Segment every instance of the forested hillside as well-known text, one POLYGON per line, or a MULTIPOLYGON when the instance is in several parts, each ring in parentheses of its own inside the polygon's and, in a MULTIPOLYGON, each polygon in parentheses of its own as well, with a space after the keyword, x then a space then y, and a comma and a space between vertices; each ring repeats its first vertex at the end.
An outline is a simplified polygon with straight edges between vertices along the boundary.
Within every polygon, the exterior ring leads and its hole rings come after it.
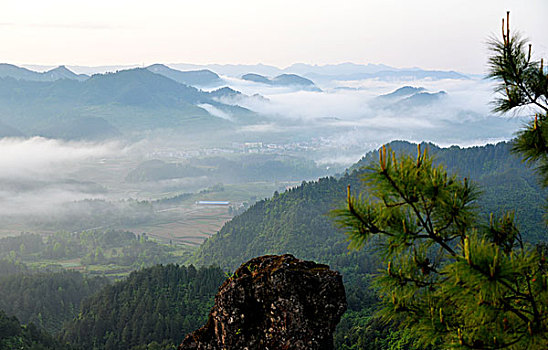
MULTIPOLYGON (((393 341, 405 344, 405 334, 397 335, 371 317, 377 301, 371 289, 370 274, 378 271, 378 261, 371 252, 371 247, 358 251, 349 251, 347 238, 341 230, 335 227, 329 215, 331 210, 344 205, 347 184, 357 193, 362 186, 360 178, 365 166, 378 157, 378 152, 371 152, 347 173, 339 178, 330 177, 311 182, 307 182, 282 194, 275 193, 273 198, 258 202, 248 210, 227 223, 220 231, 205 242, 196 254, 194 260, 198 264, 218 264, 225 268, 232 269, 252 257, 267 254, 291 253, 298 257, 328 264, 343 273, 348 302, 348 311, 343 317, 335 335, 335 343, 338 349, 365 349, 374 344, 380 349, 389 349, 393 341)), ((467 176, 479 186, 483 193, 477 204, 481 213, 480 219, 488 219, 490 212, 501 215, 504 210, 515 210, 518 223, 526 240, 533 242, 545 241, 543 215, 543 209, 546 192, 538 186, 535 173, 512 154, 508 142, 491 145, 462 149, 458 147, 443 149, 431 144, 426 145, 438 163, 445 163, 450 172, 467 176)), ((416 145, 405 142, 394 142, 389 145, 396 151, 416 154, 416 145)))
POLYGON ((16 349, 21 350, 61 350, 70 349, 70 347, 62 345, 62 344, 50 335, 36 328, 35 324, 30 324, 26 326, 22 326, 16 317, 9 317, 0 309, 0 350, 12 350, 16 349))
MULTIPOLYGON (((377 157, 377 152, 371 152, 361 160, 347 173, 339 178, 329 177, 310 182, 303 182, 301 186, 289 190, 281 194, 276 193, 272 199, 264 200, 257 203, 244 213, 227 223, 220 231, 205 242, 196 255, 195 262, 199 264, 216 263, 224 267, 232 269, 252 257, 268 253, 291 253, 302 258, 328 263, 337 269, 344 269, 349 266, 364 265, 365 253, 348 252, 346 238, 342 231, 335 228, 327 213, 344 203, 346 196, 346 186, 350 185, 355 190, 361 189, 360 174, 368 163, 377 157)), ((492 212, 496 215, 505 210, 515 209, 517 218, 524 235, 531 242, 544 241, 544 224, 542 217, 545 193, 537 184, 537 178, 533 171, 512 154, 508 143, 461 149, 457 147, 443 149, 431 144, 427 145, 430 153, 435 156, 437 162, 445 164, 450 172, 465 176, 477 183, 483 194, 477 204, 486 217, 492 212)), ((416 152, 416 145, 405 142, 391 142, 390 147, 397 152, 416 152)))
POLYGON ((192 266, 187 267, 174 265, 160 265, 132 273, 127 279, 105 288, 99 293, 84 302, 78 318, 65 327, 62 338, 78 348, 90 349, 172 349, 174 344, 179 344, 186 334, 202 326, 213 303, 213 298, 219 286, 226 276, 219 268, 213 267, 196 269, 192 266))
POLYGON ((88 278, 77 272, 64 271, 55 273, 47 272, 36 273, 16 274, 0 277, 0 310, 4 311, 9 315, 14 315, 24 324, 33 323, 38 327, 51 333, 60 331, 64 323, 69 321, 78 315, 78 310, 83 299, 98 291, 108 283, 108 279, 99 277, 88 278))

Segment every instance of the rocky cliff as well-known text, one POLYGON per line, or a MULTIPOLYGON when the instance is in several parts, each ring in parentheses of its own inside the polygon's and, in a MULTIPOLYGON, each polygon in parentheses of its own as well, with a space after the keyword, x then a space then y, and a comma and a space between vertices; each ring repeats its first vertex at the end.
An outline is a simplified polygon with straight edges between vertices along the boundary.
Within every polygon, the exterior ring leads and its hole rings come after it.
POLYGON ((228 350, 245 349, 278 350, 285 349, 328 350, 333 349, 332 335, 347 305, 341 275, 337 272, 330 270, 328 266, 298 259, 290 255, 270 255, 252 259, 237 269, 233 276, 225 281, 216 295, 215 302, 205 326, 186 336, 178 350, 228 350))

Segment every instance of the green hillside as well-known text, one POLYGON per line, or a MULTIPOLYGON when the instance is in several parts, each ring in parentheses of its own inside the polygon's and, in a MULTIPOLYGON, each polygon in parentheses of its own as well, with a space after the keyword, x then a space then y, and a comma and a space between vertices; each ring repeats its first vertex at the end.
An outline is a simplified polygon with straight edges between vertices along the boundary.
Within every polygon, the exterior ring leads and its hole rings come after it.
POLYGON ((62 345, 62 344, 50 335, 36 328, 35 324, 31 324, 24 326, 21 325, 16 317, 9 317, 0 309, 0 350, 12 350, 16 349, 21 350, 59 350, 70 349, 70 347, 62 345))
MULTIPOLYGON (((355 191, 361 188, 360 178, 361 168, 377 157, 376 151, 366 156, 346 174, 339 178, 324 178, 311 182, 303 182, 301 186, 280 194, 275 193, 274 198, 258 202, 247 211, 229 222, 216 234, 206 241, 196 254, 195 261, 198 265, 215 263, 221 266, 232 269, 252 257, 268 253, 273 254, 290 253, 300 257, 330 264, 337 269, 344 269, 351 265, 347 260, 360 256, 353 264, 363 264, 364 252, 348 252, 346 238, 343 232, 334 227, 328 213, 333 209, 343 204, 346 196, 346 186, 350 184, 355 191)), ((539 187, 534 172, 510 153, 510 145, 505 142, 494 145, 461 149, 457 147, 443 149, 431 144, 427 146, 438 162, 445 164, 450 171, 470 178, 478 184, 484 193, 478 203, 482 213, 486 218, 492 212, 496 214, 506 210, 515 209, 518 222, 525 236, 532 242, 546 240, 542 214, 546 192, 539 187)), ((405 142, 394 142, 389 145, 395 150, 401 152, 416 152, 416 145, 405 142)))
MULTIPOLYGON (((349 251, 347 238, 343 232, 334 226, 329 214, 331 210, 345 204, 347 184, 357 193, 362 187, 360 176, 364 171, 363 167, 378 158, 378 152, 371 152, 348 172, 339 178, 330 177, 311 182, 303 182, 300 186, 258 202, 245 212, 226 223, 220 231, 205 242, 196 253, 193 261, 200 265, 217 264, 230 270, 252 257, 267 254, 291 253, 300 258, 326 263, 343 274, 348 303, 348 310, 343 317, 334 336, 336 349, 389 349, 393 346, 408 346, 406 336, 371 317, 378 301, 371 287, 371 275, 379 269, 379 260, 372 251, 374 247, 368 246, 359 251, 349 251)), ((510 146, 507 142, 479 147, 465 148, 454 147, 443 149, 431 144, 426 146, 439 163, 444 163, 451 172, 469 176, 484 192, 477 204, 486 223, 491 212, 500 214, 504 210, 515 209, 517 220, 525 238, 531 242, 547 241, 543 216, 543 210, 547 192, 537 185, 536 174, 510 153, 510 146)), ((393 142, 389 145, 396 151, 416 154, 416 145, 406 142, 393 142)))
POLYGON ((213 297, 221 283, 226 277, 220 269, 212 267, 197 270, 192 266, 187 267, 174 265, 157 266, 132 273, 127 279, 107 287, 84 303, 77 318, 64 328, 63 339, 78 348, 87 349, 159 349, 158 344, 171 345, 180 343, 185 335, 200 327, 205 323, 209 309, 213 302, 213 297))
POLYGON ((182 84, 162 75, 154 73, 146 69, 131 69, 114 73, 98 74, 84 81, 65 79, 50 81, 34 81, 18 80, 10 77, 0 78, 0 125, 3 133, 12 134, 36 135, 69 139, 101 138, 112 137, 137 131, 164 128, 184 128, 186 132, 215 130, 222 126, 230 125, 229 121, 211 115, 198 105, 207 104, 233 115, 237 123, 239 117, 248 118, 253 113, 241 107, 225 105, 214 100, 214 96, 190 86, 182 84))
POLYGON ((63 324, 77 316, 82 300, 98 291, 109 282, 106 278, 88 278, 77 272, 63 271, 64 272, 50 273, 45 272, 37 273, 11 274, 0 278, 0 309, 10 315, 14 315, 24 324, 32 323, 41 329, 53 333, 60 331, 63 324))

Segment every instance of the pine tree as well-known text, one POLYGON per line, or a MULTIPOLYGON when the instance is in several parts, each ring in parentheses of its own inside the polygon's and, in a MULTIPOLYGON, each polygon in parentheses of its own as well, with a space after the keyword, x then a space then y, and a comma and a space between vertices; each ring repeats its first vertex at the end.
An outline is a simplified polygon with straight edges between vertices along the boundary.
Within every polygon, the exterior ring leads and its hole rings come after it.
POLYGON ((537 162, 539 171, 543 179, 543 185, 548 186, 548 124, 547 120, 548 110, 548 75, 544 66, 543 59, 535 60, 532 55, 532 45, 520 37, 519 33, 510 32, 509 17, 508 11, 506 21, 502 20, 502 40, 492 39, 489 44, 493 56, 489 60, 489 76, 499 82, 496 91, 501 95, 493 102, 495 111, 505 113, 517 110, 524 109, 534 115, 527 127, 519 131, 514 150, 523 155, 526 161, 537 162))
MULTIPOLYGON (((379 162, 368 168, 363 180, 368 191, 356 197, 348 187, 347 208, 334 211, 339 223, 346 228, 352 248, 361 248, 368 242, 375 244, 386 263, 386 269, 375 278, 382 303, 378 316, 388 321, 394 321, 409 331, 419 347, 495 349, 548 349, 548 265, 542 251, 528 246, 514 222, 512 213, 503 214, 497 218, 492 215, 488 223, 481 223, 475 203, 480 191, 470 181, 449 175, 443 166, 433 166, 431 157, 419 145, 417 156, 397 155, 385 147, 379 150, 379 162)), ((548 149, 546 142, 546 79, 541 62, 537 63, 524 53, 525 44, 503 24, 503 42, 492 42, 493 56, 490 60, 491 76, 501 81, 498 91, 504 96, 495 102, 496 111, 507 112, 515 108, 532 107, 537 111, 535 119, 527 128, 519 133, 515 148, 529 160, 539 160, 546 185, 548 177, 548 149)))

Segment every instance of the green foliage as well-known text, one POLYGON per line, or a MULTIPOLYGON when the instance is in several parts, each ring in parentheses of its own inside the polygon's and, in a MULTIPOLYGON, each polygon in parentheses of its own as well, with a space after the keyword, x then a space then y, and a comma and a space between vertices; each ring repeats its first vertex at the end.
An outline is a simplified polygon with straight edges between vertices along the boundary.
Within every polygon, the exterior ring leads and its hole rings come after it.
POLYGON ((124 133, 161 128, 178 128, 185 127, 185 130, 200 132, 202 127, 213 131, 221 124, 226 127, 230 122, 212 116, 195 104, 208 103, 223 109, 233 111, 240 115, 250 115, 249 111, 245 109, 221 104, 213 100, 208 93, 176 82, 168 78, 145 69, 134 69, 106 74, 97 74, 82 82, 74 80, 65 79, 49 82, 42 82, 19 80, 11 78, 0 78, 0 119, 8 125, 12 126, 27 135, 40 135, 48 137, 63 137, 68 139, 87 138, 102 138, 115 135, 119 132, 124 133), (84 126, 89 128, 86 133, 81 133, 84 126))
POLYGON ((7 314, 15 316, 25 324, 32 323, 51 333, 55 333, 59 331, 64 323, 74 318, 77 314, 83 299, 98 291, 109 282, 106 278, 87 278, 77 272, 64 271, 55 273, 48 272, 16 274, 0 277, 0 310, 4 310, 7 314))
POLYGON ((29 271, 28 270, 27 266, 19 261, 13 261, 6 259, 0 259, 0 278, 6 276, 25 273, 29 271))
MULTIPOLYGON (((292 253, 299 257, 326 263, 341 271, 351 270, 363 273, 376 271, 376 263, 366 251, 357 252, 348 250, 347 238, 342 230, 335 228, 327 214, 344 203, 346 188, 349 183, 356 192, 362 185, 360 179, 365 170, 356 169, 338 178, 330 177, 311 182, 304 182, 299 186, 274 196, 270 199, 259 201, 242 214, 225 224, 221 230, 206 241, 197 252, 193 262, 200 265, 214 263, 231 270, 255 256, 268 253, 292 253)), ((512 154, 508 142, 463 149, 457 147, 442 149, 431 144, 421 146, 435 156, 434 164, 448 164, 451 173, 466 173, 482 187, 482 194, 477 203, 481 217, 488 218, 491 211, 498 214, 506 210, 516 208, 516 220, 525 233, 526 240, 537 242, 546 240, 542 215, 544 210, 542 201, 546 192, 538 186, 534 173, 512 154)), ((406 142, 392 142, 390 146, 403 151, 414 150, 417 146, 406 142)), ((378 155, 372 151, 357 164, 366 164, 378 155)))
POLYGON ((70 348, 60 343, 48 334, 38 329, 32 324, 22 327, 16 317, 9 317, 0 309, 0 350, 11 350, 15 349, 26 350, 62 350, 70 348))
MULTIPOLYGON (((379 163, 370 167, 364 178, 369 191, 368 198, 354 197, 348 189, 347 208, 336 211, 340 225, 346 228, 353 247, 358 248, 375 236, 381 254, 387 261, 387 268, 375 278, 384 307, 378 314, 387 321, 395 322, 411 336, 415 345, 424 346, 489 349, 511 348, 518 349, 545 349, 548 345, 548 269, 545 244, 539 244, 536 250, 528 247, 515 223, 513 213, 505 214, 497 220, 491 216, 488 225, 478 225, 477 194, 467 181, 448 175, 444 167, 434 167, 429 157, 419 151, 416 160, 408 156, 398 158, 384 147, 379 152, 379 163)), ((496 90, 503 96, 494 102, 496 112, 508 112, 516 108, 527 107, 540 112, 526 128, 518 133, 513 150, 524 155, 526 161, 538 163, 544 186, 548 185, 548 156, 546 119, 548 82, 542 62, 531 61, 531 44, 525 54, 526 43, 517 34, 510 35, 509 13, 505 28, 503 19, 502 41, 494 40, 489 44, 494 56, 490 58, 490 77, 501 82, 496 90)), ((508 197, 505 187, 496 191, 505 201, 508 197)), ((545 231, 539 237, 541 241, 546 239, 545 231)))
POLYGON ((185 335, 205 324, 207 314, 213 303, 213 298, 219 286, 224 279, 224 274, 220 269, 215 267, 196 269, 192 266, 187 267, 174 265, 158 266, 134 272, 125 280, 109 286, 83 303, 78 317, 64 328, 63 339, 80 348, 93 349, 147 349, 172 349, 174 344, 179 344, 185 335))
POLYGON ((548 78, 545 74, 542 60, 536 61, 532 59, 532 45, 529 44, 516 33, 510 33, 509 16, 509 12, 507 12, 506 29, 504 26, 504 18, 502 29, 502 41, 494 38, 490 41, 489 45, 492 55, 489 60, 489 76, 499 82, 499 84, 496 89, 502 96, 494 101, 495 111, 500 112, 507 112, 517 107, 527 106, 532 104, 548 113, 547 97, 548 95, 548 78))
MULTIPOLYGON (((373 254, 370 245, 359 251, 348 250, 347 238, 343 230, 333 226, 328 214, 331 210, 341 206, 345 200, 346 185, 350 184, 354 192, 361 188, 361 178, 366 171, 358 166, 339 178, 325 178, 312 182, 304 182, 299 186, 274 196, 270 199, 259 201, 242 214, 227 222, 219 232, 207 240, 196 253, 194 262, 201 265, 214 263, 231 270, 255 256, 270 253, 278 254, 286 253, 328 264, 343 274, 349 308, 340 323, 335 334, 335 343, 338 348, 370 349, 372 343, 378 344, 378 349, 391 349, 390 342, 408 344, 399 338, 404 336, 393 322, 388 327, 374 318, 377 300, 370 288, 368 275, 377 271, 380 266, 379 258, 373 254)), ((546 240, 542 216, 545 191, 537 184, 535 174, 510 152, 511 145, 506 142, 495 145, 467 148, 454 147, 443 149, 431 144, 420 146, 428 149, 430 154, 435 155, 434 164, 446 164, 451 173, 466 173, 481 185, 482 195, 476 203, 480 213, 478 217, 488 219, 491 212, 501 213, 506 209, 517 208, 515 216, 520 228, 524 229, 526 239, 536 242, 546 240)), ((390 144, 392 148, 407 152, 416 149, 417 145, 397 141, 390 144)), ((364 165, 378 157, 378 153, 370 152, 358 165, 364 165)), ((412 348, 402 344, 402 349, 412 348)))
POLYGON ((505 26, 503 18, 502 31, 502 40, 493 38, 489 44, 492 54, 489 60, 489 76, 499 82, 496 90, 501 96, 494 101, 494 111, 506 113, 522 107, 527 107, 535 113, 534 119, 523 129, 519 131, 514 149, 524 156, 525 160, 532 162, 537 162, 538 168, 543 177, 543 185, 548 186, 548 126, 546 122, 548 110, 548 76, 543 64, 543 60, 534 60, 532 56, 532 46, 517 33, 510 32, 509 17, 508 11, 505 26))
POLYGON ((80 259, 80 263, 85 266, 98 265, 115 265, 119 267, 130 267, 134 269, 141 267, 142 265, 149 266, 161 263, 167 263, 179 261, 180 257, 175 255, 175 247, 158 243, 149 239, 145 233, 139 236, 127 231, 109 230, 93 230, 93 231, 71 232, 57 232, 43 239, 39 234, 22 234, 18 236, 4 238, 0 239, 0 258, 11 258, 16 260, 30 263, 48 259, 58 260, 65 259, 80 259), (25 247, 21 251, 21 246, 25 247))
POLYGON ((441 166, 433 166, 431 157, 419 151, 417 158, 404 155, 399 157, 384 147, 379 152, 378 164, 371 166, 363 177, 368 190, 367 198, 354 196, 348 191, 347 207, 336 211, 340 225, 345 228, 354 248, 361 248, 365 242, 374 238, 383 258, 387 261, 386 268, 376 279, 383 307, 379 313, 384 320, 398 322, 409 331, 419 346, 434 346, 488 348, 512 347, 517 348, 541 348, 548 340, 547 335, 548 321, 545 314, 548 307, 547 265, 538 251, 524 247, 521 237, 510 216, 505 216, 499 220, 492 220, 489 226, 483 228, 476 223, 477 213, 474 207, 478 192, 465 177, 462 181, 451 175, 441 166))

